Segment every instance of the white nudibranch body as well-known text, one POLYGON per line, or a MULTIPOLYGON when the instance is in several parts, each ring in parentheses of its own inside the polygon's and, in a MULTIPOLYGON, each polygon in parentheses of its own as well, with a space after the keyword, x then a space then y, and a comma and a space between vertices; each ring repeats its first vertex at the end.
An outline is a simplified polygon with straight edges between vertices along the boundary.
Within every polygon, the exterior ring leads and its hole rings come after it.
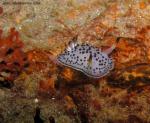
POLYGON ((73 42, 71 43, 70 43, 68 47, 62 54, 58 55, 57 60, 60 63, 64 65, 80 71, 84 73, 86 75, 90 77, 96 78, 100 78, 108 74, 114 67, 114 61, 107 55, 109 54, 114 50, 115 46, 114 44, 111 48, 110 48, 104 51, 101 51, 101 49, 91 46, 87 44, 78 44, 73 42))

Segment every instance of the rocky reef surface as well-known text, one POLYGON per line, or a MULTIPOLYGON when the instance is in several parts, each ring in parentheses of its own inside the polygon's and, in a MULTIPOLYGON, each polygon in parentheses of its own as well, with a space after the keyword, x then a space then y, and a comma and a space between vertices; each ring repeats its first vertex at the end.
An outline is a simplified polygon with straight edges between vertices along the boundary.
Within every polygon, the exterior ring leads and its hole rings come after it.
POLYGON ((47 0, 30 2, 32 1, 21 1, 1 0, 0 3, 0 84, 0 123, 150 123, 150 117, 150 45, 150 0, 74 0, 47 0), (116 47, 110 56, 115 60, 115 68, 105 77, 97 79, 91 78, 76 70, 57 64, 55 58, 67 47, 70 40, 76 36, 78 43, 87 43, 96 47, 104 49, 111 46, 116 43, 116 47), (54 59, 50 59, 52 55, 54 59))

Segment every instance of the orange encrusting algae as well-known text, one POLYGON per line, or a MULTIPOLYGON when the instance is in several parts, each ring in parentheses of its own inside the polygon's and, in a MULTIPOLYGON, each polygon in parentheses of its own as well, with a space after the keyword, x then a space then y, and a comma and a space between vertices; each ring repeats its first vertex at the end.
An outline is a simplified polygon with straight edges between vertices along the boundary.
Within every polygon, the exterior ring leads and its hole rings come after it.
POLYGON ((39 86, 39 92, 49 92, 53 90, 54 92, 55 88, 55 79, 52 77, 44 81, 40 81, 39 86))
POLYGON ((0 30, 0 73, 9 73, 9 76, 4 76, 1 74, 0 76, 4 78, 5 81, 11 81, 15 80, 15 79, 19 74, 21 72, 25 69, 23 68, 27 66, 28 62, 26 54, 22 51, 24 50, 22 49, 24 45, 22 41, 21 41, 19 36, 19 32, 14 29, 16 28, 11 28, 10 31, 9 35, 7 37, 3 37, 2 32, 4 31, 0 30))
POLYGON ((3 9, 4 8, 0 7, 0 16, 3 12, 3 9))
POLYGON ((69 96, 68 95, 64 97, 65 101, 65 105, 68 111, 69 110, 76 108, 76 104, 75 106, 73 99, 69 96))
POLYGON ((146 3, 145 2, 141 2, 139 3, 140 9, 145 9, 146 7, 146 3))
POLYGON ((63 75, 63 79, 64 77, 67 81, 71 81, 73 78, 73 74, 74 74, 72 70, 70 68, 66 68, 65 70, 64 68, 63 75))
POLYGON ((116 62, 115 61, 116 65, 116 68, 124 68, 126 66, 127 68, 127 64, 129 66, 135 64, 141 63, 145 61, 146 62, 144 59, 145 59, 145 56, 144 45, 137 40, 135 39, 121 38, 119 42, 117 43, 116 52, 112 55, 114 55, 114 58, 116 62), (135 45, 132 45, 133 44, 135 45))

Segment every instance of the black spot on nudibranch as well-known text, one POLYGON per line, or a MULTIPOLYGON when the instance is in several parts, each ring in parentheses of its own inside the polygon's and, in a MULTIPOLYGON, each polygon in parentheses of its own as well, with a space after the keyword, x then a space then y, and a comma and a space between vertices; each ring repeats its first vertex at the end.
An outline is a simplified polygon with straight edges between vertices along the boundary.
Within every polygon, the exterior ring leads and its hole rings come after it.
POLYGON ((103 63, 99 63, 100 66, 105 65, 103 63))
POLYGON ((102 61, 103 60, 99 60, 100 64, 102 61))

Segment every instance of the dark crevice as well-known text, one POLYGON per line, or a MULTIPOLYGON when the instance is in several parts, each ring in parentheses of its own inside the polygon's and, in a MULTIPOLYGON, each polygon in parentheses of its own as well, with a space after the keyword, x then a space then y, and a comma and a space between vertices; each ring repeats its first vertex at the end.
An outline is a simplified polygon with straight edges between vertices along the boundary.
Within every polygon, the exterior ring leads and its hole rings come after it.
POLYGON ((88 109, 86 105, 87 99, 83 98, 86 96, 86 94, 85 96, 83 91, 81 91, 83 89, 79 89, 80 91, 82 93, 78 94, 76 92, 68 94, 70 95, 70 98, 71 96, 74 102, 77 107, 78 113, 78 115, 80 118, 81 123, 90 123, 88 112, 88 109), (80 97, 84 97, 82 98, 80 97))
POLYGON ((19 66, 20 66, 20 65, 17 61, 13 63, 14 65, 19 66))
POLYGON ((80 112, 80 117, 81 123, 89 123, 89 120, 86 114, 82 112, 80 112))
POLYGON ((28 59, 29 58, 25 57, 24 56, 23 61, 27 61, 28 59))
POLYGON ((7 64, 3 59, 0 63, 2 65, 6 65, 7 64))
POLYGON ((9 81, 0 81, 0 88, 12 88, 14 84, 13 82, 9 81))
POLYGON ((40 108, 38 107, 37 106, 36 111, 34 118, 34 123, 44 123, 44 121, 40 116, 40 108))
POLYGON ((49 123, 55 123, 55 120, 53 116, 50 116, 49 119, 49 123))
POLYGON ((6 55, 8 55, 14 52, 15 51, 11 48, 9 48, 6 53, 6 55))
POLYGON ((29 67, 30 64, 29 63, 25 63, 24 66, 25 68, 29 67))

